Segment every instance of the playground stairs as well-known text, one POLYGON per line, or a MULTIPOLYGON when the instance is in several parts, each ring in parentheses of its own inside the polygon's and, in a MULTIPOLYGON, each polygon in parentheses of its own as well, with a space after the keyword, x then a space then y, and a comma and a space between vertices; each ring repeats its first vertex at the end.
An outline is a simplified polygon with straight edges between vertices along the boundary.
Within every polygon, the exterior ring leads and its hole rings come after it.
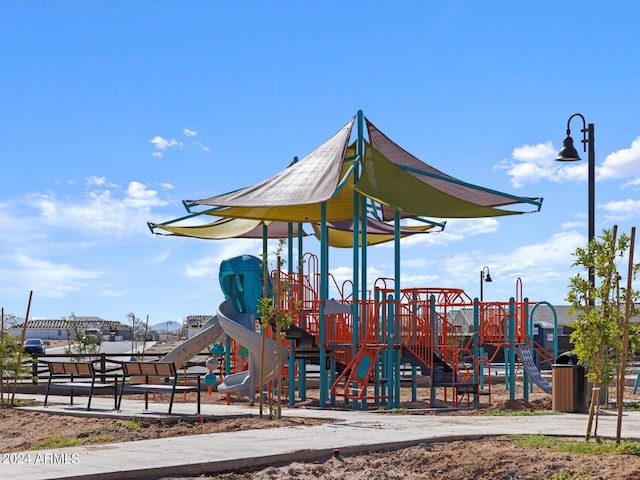
POLYGON ((408 363, 419 367, 423 376, 430 376, 431 368, 431 364, 436 368, 440 368, 445 372, 452 372, 451 366, 444 361, 436 352, 430 351, 430 360, 426 359, 419 355, 411 348, 407 346, 402 346, 401 353, 401 363, 408 363))
POLYGON ((316 344, 315 337, 302 328, 292 324, 286 332, 286 338, 289 340, 294 340, 296 349, 297 350, 305 351, 306 350, 318 350, 318 345, 316 344))
MULTIPOLYGON (((298 326, 292 325, 286 333, 287 340, 294 340, 295 345, 294 356, 296 360, 305 360, 308 364, 320 365, 320 349, 314 336, 298 326)), ((331 361, 335 360, 335 368, 339 374, 343 372, 351 356, 352 345, 348 344, 344 345, 338 344, 330 344, 327 349, 326 362, 325 369, 331 369, 331 361)))
POLYGON ((433 388, 449 388, 453 389, 457 405, 462 397, 467 396, 468 399, 478 400, 478 396, 488 394, 481 391, 478 383, 475 382, 471 371, 466 367, 461 371, 442 359, 440 355, 435 351, 430 349, 428 354, 431 359, 426 359, 407 346, 403 346, 401 356, 401 361, 414 365, 419 366, 423 375, 430 376, 433 388))
POLYGON ((364 345, 351 360, 343 371, 336 379, 334 383, 331 387, 331 391, 333 395, 351 400, 379 400, 386 397, 378 395, 371 395, 367 394, 367 387, 371 384, 379 383, 384 383, 387 379, 378 378, 374 378, 375 367, 381 352, 385 347, 381 345, 364 345))
POLYGON ((296 360, 304 360, 312 364, 319 364, 320 360, 320 350, 315 340, 315 337, 302 328, 295 325, 292 325, 286 332, 286 338, 289 340, 293 340, 295 345, 294 354, 296 360))

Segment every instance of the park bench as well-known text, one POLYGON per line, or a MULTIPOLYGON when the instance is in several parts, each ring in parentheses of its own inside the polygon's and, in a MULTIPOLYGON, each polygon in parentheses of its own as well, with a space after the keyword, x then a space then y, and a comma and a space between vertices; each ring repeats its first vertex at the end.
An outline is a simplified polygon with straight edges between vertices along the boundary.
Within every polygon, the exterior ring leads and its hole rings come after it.
POLYGON ((174 362, 162 362, 126 361, 121 363, 124 375, 116 410, 120 410, 122 398, 125 393, 144 394, 145 404, 145 410, 148 410, 148 399, 149 393, 170 393, 170 397, 168 413, 171 414, 174 399, 176 392, 182 393, 197 392, 197 413, 200 414, 201 398, 201 387, 200 374, 178 374, 174 362))
POLYGON ((116 375, 110 375, 114 379, 113 383, 109 382, 103 382, 106 376, 102 374, 96 375, 94 364, 90 362, 48 361, 46 363, 49 370, 49 376, 45 393, 44 406, 46 406, 50 392, 54 390, 64 390, 70 392, 70 404, 73 405, 74 395, 78 392, 88 392, 87 410, 90 410, 92 397, 95 390, 99 390, 112 389, 114 396, 114 410, 117 406, 118 380, 116 375))

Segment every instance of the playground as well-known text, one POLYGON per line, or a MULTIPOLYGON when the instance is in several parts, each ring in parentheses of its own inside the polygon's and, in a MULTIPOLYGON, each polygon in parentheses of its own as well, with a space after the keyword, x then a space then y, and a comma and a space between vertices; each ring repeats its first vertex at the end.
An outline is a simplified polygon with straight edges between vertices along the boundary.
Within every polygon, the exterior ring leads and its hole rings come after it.
POLYGON ((401 391, 410 387, 410 403, 416 403, 425 378, 429 386, 429 407, 477 407, 483 402, 491 405, 492 364, 504 364, 504 381, 511 401, 518 397, 527 402, 535 386, 550 395, 551 383, 539 373, 541 364, 550 365, 559 352, 557 342, 544 346, 534 335, 535 310, 550 309, 557 328, 555 313, 548 302, 530 301, 523 295, 522 281, 516 281, 514 297, 493 301, 482 301, 453 286, 401 286, 401 239, 444 230, 448 218, 504 217, 540 211, 542 198, 514 196, 458 180, 416 158, 390 139, 359 111, 346 125, 314 151, 272 177, 257 184, 214 197, 183 202, 190 214, 161 224, 148 223, 152 233, 213 240, 236 238, 263 238, 262 258, 246 254, 220 262, 219 282, 225 298, 207 324, 179 350, 162 359, 180 365, 208 345, 212 354, 205 383, 219 392, 245 395, 252 406, 257 398, 277 396, 291 406, 307 400, 309 370, 318 366, 318 407, 404 409, 401 391), (368 247, 391 241, 394 246, 394 275, 390 278, 367 278, 368 247), (353 250, 352 279, 339 282, 330 271, 330 247, 353 250), (310 226, 319 242, 319 253, 305 253, 305 224, 310 226), (274 267, 268 240, 281 239, 274 267), (270 318, 264 318, 259 305, 264 298, 270 298, 270 318), (464 332, 454 323, 457 315, 467 316, 468 332, 464 332), (281 318, 288 320, 284 330, 276 322, 281 318), (521 391, 516 395, 516 382, 522 377, 521 391))

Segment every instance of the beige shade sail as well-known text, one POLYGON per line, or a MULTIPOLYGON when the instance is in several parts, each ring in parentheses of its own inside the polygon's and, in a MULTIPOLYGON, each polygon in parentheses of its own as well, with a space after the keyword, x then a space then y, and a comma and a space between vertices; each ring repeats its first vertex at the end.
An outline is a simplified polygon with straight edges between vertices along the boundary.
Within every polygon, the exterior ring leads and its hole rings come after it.
MULTIPOLYGON (((354 244, 353 239, 353 219, 327 223, 329 246, 340 248, 352 248, 354 244)), ((394 226, 372 218, 367 218, 367 246, 375 245, 394 240, 395 236, 394 226)), ((401 238, 420 233, 428 233, 438 225, 426 224, 425 225, 409 226, 400 226, 400 233, 401 238)), ((318 223, 313 223, 312 226, 317 238, 321 239, 320 226, 318 223)), ((359 236, 359 246, 362 242, 361 236, 359 236)))
MULTIPOLYGON (((349 139, 354 121, 353 117, 344 127, 314 151, 299 161, 266 180, 258 183, 229 193, 200 200, 187 200, 189 204, 216 206, 225 207, 258 208, 267 210, 287 206, 316 205, 333 197, 339 182, 349 139)), ((245 218, 259 218, 267 220, 272 216, 252 216, 246 215, 239 215, 245 218)), ((297 216, 305 218, 302 214, 297 216)))
MULTIPOLYGON (((200 200, 187 200, 188 208, 200 205, 214 207, 198 213, 221 217, 268 222, 317 223, 323 219, 333 223, 351 220, 354 214, 354 190, 382 207, 382 219, 388 221, 394 219, 394 211, 399 211, 402 217, 417 216, 431 218, 471 218, 515 215, 527 212, 495 208, 519 204, 533 204, 539 211, 542 200, 538 198, 518 197, 467 183, 450 176, 424 163, 400 147, 383 134, 366 118, 366 125, 371 143, 364 141, 364 158, 355 157, 355 147, 348 145, 354 122, 354 118, 323 144, 301 160, 292 164, 279 173, 257 184, 224 194, 200 200), (359 178, 355 186, 354 171, 360 167, 359 178), (321 212, 326 205, 324 218, 321 212)), ((372 231, 372 243, 377 237, 381 241, 387 233, 372 231)), ((197 230, 181 230, 182 234, 197 230)), ((339 243, 347 244, 346 240, 339 243)))
MULTIPOLYGON (((222 218, 214 222, 201 225, 182 226, 169 224, 160 224, 148 223, 156 235, 170 235, 188 237, 212 240, 220 240, 234 238, 243 238, 258 239, 263 238, 263 225, 267 224, 267 234, 268 238, 286 238, 288 235, 288 224, 281 222, 264 222, 259 220, 226 218, 222 218), (170 233, 161 233, 155 232, 156 228, 170 233)), ((293 224, 292 229, 293 235, 298 235, 298 224, 293 224)), ((299 229, 303 236, 309 235, 302 229, 299 229)))
POLYGON ((465 200, 432 186, 399 167, 384 156, 365 141, 367 146, 363 163, 361 176, 356 186, 357 191, 389 208, 410 216, 424 216, 442 218, 471 218, 499 216, 520 214, 524 212, 502 210, 478 204, 465 200))
POLYGON ((367 119, 365 119, 369 140, 374 152, 369 158, 378 164, 368 166, 368 179, 359 186, 358 191, 368 191, 376 198, 382 198, 381 203, 391 208, 383 208, 383 219, 388 220, 393 219, 393 207, 400 205, 403 212, 427 211, 426 216, 444 218, 470 218, 519 214, 528 212, 503 210, 494 207, 529 203, 539 208, 542 200, 537 197, 518 197, 461 181, 423 162, 392 141, 367 119), (397 185, 400 180, 411 185, 410 192, 403 188, 398 192, 389 183, 397 185), (402 169, 403 175, 397 172, 389 165, 380 165, 379 156, 402 169), (417 194, 413 204, 406 198, 400 202, 403 193, 417 194), (409 181, 408 175, 420 182, 409 181), (393 180, 387 177, 388 173, 394 175, 393 180))

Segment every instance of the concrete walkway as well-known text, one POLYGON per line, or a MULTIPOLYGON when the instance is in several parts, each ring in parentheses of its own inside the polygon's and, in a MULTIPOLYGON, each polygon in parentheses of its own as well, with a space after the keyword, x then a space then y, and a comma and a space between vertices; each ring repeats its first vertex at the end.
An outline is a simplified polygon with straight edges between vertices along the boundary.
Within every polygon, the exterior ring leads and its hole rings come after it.
MULTIPOLYGON (((391 449, 415 445, 422 442, 443 441, 506 434, 585 435, 587 414, 562 414, 550 416, 467 416, 383 414, 374 412, 342 411, 296 408, 285 408, 282 415, 302 417, 330 418, 330 423, 311 427, 293 427, 211 434, 26 452, 1 455, 0 479, 127 479, 198 475, 204 472, 216 472, 247 467, 261 467, 283 462, 321 459, 330 455, 336 447, 344 454, 357 453, 378 449, 391 449)), ((121 412, 112 412, 113 399, 96 397, 91 404, 97 411, 86 412, 81 406, 73 407, 53 403, 46 410, 68 413, 127 417, 142 416, 143 402, 124 399, 121 412)), ((237 415, 258 414, 257 407, 202 404, 203 415, 237 415)), ((640 412, 626 412, 623 422, 623 438, 639 440, 640 436, 640 412)), ((616 415, 600 413, 598 433, 603 437, 616 437, 616 415)), ((174 404, 174 413, 189 415, 195 413, 195 404, 174 404)), ((50 401, 67 401, 66 397, 50 397, 50 401)))

